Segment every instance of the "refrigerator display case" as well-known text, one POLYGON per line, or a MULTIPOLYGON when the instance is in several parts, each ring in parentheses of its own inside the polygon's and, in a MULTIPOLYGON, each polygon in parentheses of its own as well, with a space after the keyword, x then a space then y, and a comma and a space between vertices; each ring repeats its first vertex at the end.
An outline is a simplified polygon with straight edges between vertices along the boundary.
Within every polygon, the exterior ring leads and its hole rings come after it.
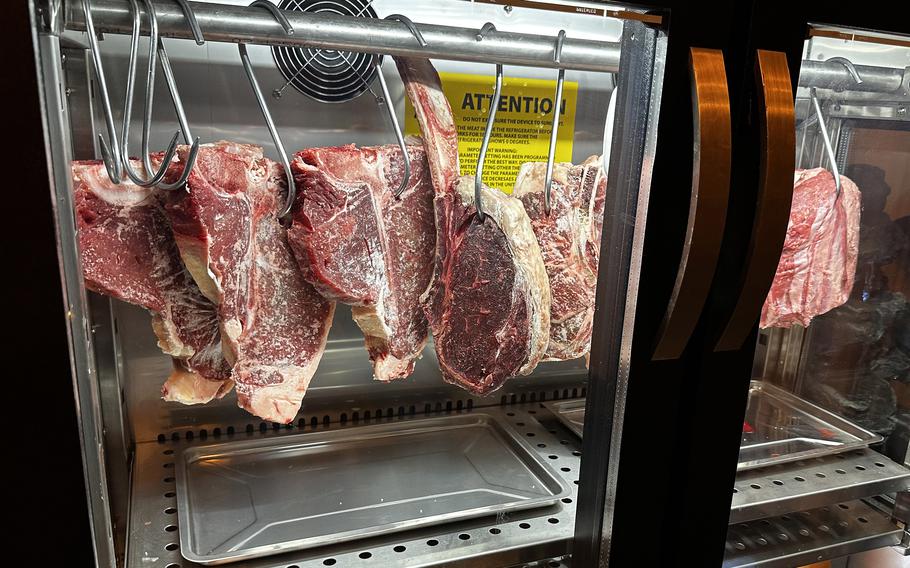
MULTIPOLYGON (((802 51, 795 97, 796 135, 796 178, 783 252, 762 309, 740 457, 755 466, 756 450, 770 448, 764 463, 785 463, 739 474, 735 485, 726 563, 765 558, 763 547, 789 547, 793 560, 845 555, 850 546, 825 553, 837 540, 852 540, 861 548, 906 544, 905 532, 886 522, 892 515, 903 524, 907 521, 901 506, 910 487, 906 459, 908 448, 906 383, 910 378, 905 339, 910 326, 907 298, 908 258, 907 222, 909 213, 907 159, 910 155, 910 123, 906 114, 910 73, 910 36, 810 23, 802 51), (789 403, 768 408, 768 391, 780 394, 789 403), (749 522, 764 514, 775 515, 764 528, 749 522), (802 519, 792 513, 807 505, 815 508, 802 519), (810 195, 814 179, 823 194, 810 195), (847 437, 842 426, 854 430, 847 437)), ((892 554, 896 566, 899 552, 892 554)))
MULTIPOLYGON (((570 553, 577 532, 576 507, 584 484, 606 486, 604 478, 579 479, 582 444, 567 430, 543 420, 542 402, 586 396, 590 374, 622 386, 629 362, 622 357, 634 333, 634 313, 667 49, 664 15, 617 5, 561 2, 543 5, 453 0, 440 3, 341 0, 329 2, 141 2, 114 0, 54 1, 30 3, 73 378, 95 558, 98 566, 165 567, 229 564, 241 566, 460 565, 504 566, 532 562, 554 562, 570 553), (432 340, 407 380, 375 382, 364 340, 348 307, 338 302, 325 349, 299 412, 281 423, 262 419, 239 407, 232 392, 203 404, 184 405, 162 399, 174 395, 173 384, 161 391, 176 362, 162 351, 158 318, 142 307, 87 289, 78 231, 86 230, 74 194, 73 161, 94 160, 108 192, 141 190, 116 172, 143 148, 166 149, 174 131, 188 147, 197 136, 203 144, 224 140, 261 146, 268 157, 286 163, 291 153, 307 147, 405 145, 404 136, 419 134, 393 60, 405 57, 432 59, 457 119, 463 174, 474 176, 479 155, 488 150, 484 181, 509 194, 522 161, 582 163, 588 156, 604 156, 604 237, 589 244, 600 252, 593 342, 599 345, 584 357, 541 363, 531 375, 512 378, 498 391, 478 395, 443 381, 432 340), (158 58, 153 95, 140 78, 149 67, 150 53, 158 58), (556 132, 543 102, 564 110, 556 132), (499 111, 496 121, 482 103, 492 98, 499 111), (462 105, 464 93, 476 93, 471 109, 462 105), (511 99, 535 103, 511 108, 511 99)), ((167 190, 141 174, 155 197, 167 190)), ((614 422, 623 422, 620 396, 614 422)))

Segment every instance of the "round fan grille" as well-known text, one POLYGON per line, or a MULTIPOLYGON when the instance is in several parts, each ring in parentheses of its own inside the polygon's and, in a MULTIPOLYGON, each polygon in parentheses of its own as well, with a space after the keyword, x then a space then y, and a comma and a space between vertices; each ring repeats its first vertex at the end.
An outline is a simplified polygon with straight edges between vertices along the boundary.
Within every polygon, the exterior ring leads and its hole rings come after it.
MULTIPOLYGON (((374 61, 377 56, 372 54, 311 48, 275 46, 272 51, 276 64, 287 83, 272 93, 279 98, 288 85, 316 100, 324 102, 341 102, 353 99, 367 90, 375 75, 374 61)), ((281 0, 279 7, 285 10, 308 12, 325 12, 343 15, 372 18, 378 17, 370 5, 373 0, 281 0)))

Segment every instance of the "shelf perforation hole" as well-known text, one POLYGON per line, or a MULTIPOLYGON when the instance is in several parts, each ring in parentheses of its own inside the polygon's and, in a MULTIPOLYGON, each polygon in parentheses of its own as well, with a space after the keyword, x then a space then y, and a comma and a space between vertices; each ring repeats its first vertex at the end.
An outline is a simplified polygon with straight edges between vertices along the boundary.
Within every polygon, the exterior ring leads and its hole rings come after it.
POLYGON ((564 503, 568 504, 573 502, 574 501, 570 498, 563 498, 561 501, 564 503))
POLYGON ((772 484, 776 485, 777 486, 783 486, 784 484, 784 482, 780 480, 772 480, 772 484))
POLYGON ((885 464, 881 462, 875 462, 874 464, 876 467, 883 468, 885 467, 885 464))
POLYGON ((866 469, 864 466, 860 465, 856 465, 855 468, 856 469, 859 471, 865 471, 866 469))
POLYGON ((177 511, 177 509, 173 507, 169 507, 165 509, 164 508, 164 513, 167 514, 175 514, 177 511))
POLYGON ((166 477, 162 479, 164 483, 174 483, 175 479, 174 477, 166 477))
POLYGON ((470 539, 471 538, 469 534, 465 533, 462 533, 458 535, 458 537, 459 539, 465 541, 470 539))
POLYGON ((785 542, 789 540, 789 536, 787 534, 783 533, 779 533, 777 536, 781 541, 785 541, 785 542))
POLYGON ((811 534, 810 533, 807 529, 803 528, 798 531, 801 536, 807 537, 811 534))
POLYGON ((174 492, 166 492, 164 495, 165 498, 172 498, 176 497, 176 493, 174 492))
POLYGON ((426 541, 426 544, 431 547, 436 546, 439 544, 439 541, 434 539, 429 539, 431 540, 426 541))
POLYGON ((568 467, 561 467, 560 470, 564 472, 569 472, 572 470, 568 467))
POLYGON ((519 524, 519 527, 523 529, 528 529, 532 526, 528 523, 524 522, 519 524))
POLYGON ((170 563, 164 568, 181 568, 180 564, 174 563, 170 563))
POLYGON ((846 473, 846 471, 842 469, 837 469, 834 471, 838 474, 845 475, 846 473))
POLYGON ((800 482, 804 482, 807 480, 801 476, 796 476, 795 475, 794 480, 800 482))
POLYGON ((179 528, 175 525, 168 525, 164 527, 164 530, 167 532, 176 532, 178 529, 179 528))
POLYGON ((501 533, 501 530, 498 528, 494 528, 496 527, 489 529, 489 532, 494 535, 497 535, 501 533))
POLYGON ((865 523, 863 524, 870 522, 864 517, 858 517, 857 520, 862 523, 865 523))
POLYGON ((398 545, 394 547, 393 550, 398 553, 404 552, 407 550, 405 546, 401 545, 398 545))
POLYGON ((548 518, 547 521, 551 524, 557 524, 560 522, 558 518, 548 518))
POLYGON ((762 488, 761 485, 754 483, 749 486, 753 489, 760 489, 762 488))
POLYGON ((323 565, 327 566, 331 566, 336 564, 337 561, 333 558, 330 558, 323 560, 323 565))
POLYGON ((841 503, 842 504, 838 504, 838 507, 845 510, 849 509, 849 506, 845 504, 841 503))
POLYGON ((765 538, 761 537, 760 537, 755 541, 759 544, 763 546, 767 545, 768 543, 768 542, 765 538))
POLYGON ((174 551, 178 550, 179 546, 177 543, 170 543, 165 546, 166 551, 174 551))
POLYGON ((358 555, 359 557, 360 558, 366 560, 366 559, 370 559, 372 556, 373 555, 369 552, 368 552, 364 551, 366 552, 362 552, 358 555))
POLYGON ((174 450, 172 449, 168 449, 163 451, 163 455, 170 455, 174 454, 174 450))
POLYGON ((817 477, 823 479, 827 477, 824 473, 818 472, 816 472, 815 475, 817 477))
POLYGON ((736 549, 741 551, 746 549, 746 545, 744 543, 740 542, 736 542, 734 545, 734 546, 736 549))

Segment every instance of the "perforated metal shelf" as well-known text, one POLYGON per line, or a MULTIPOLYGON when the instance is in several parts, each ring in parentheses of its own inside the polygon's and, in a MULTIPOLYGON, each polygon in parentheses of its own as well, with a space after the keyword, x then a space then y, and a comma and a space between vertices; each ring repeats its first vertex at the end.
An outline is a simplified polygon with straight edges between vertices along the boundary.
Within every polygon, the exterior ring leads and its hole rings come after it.
MULTIPOLYGON (((354 566, 360 568, 398 566, 420 567, 440 565, 453 566, 520 566, 529 564, 544 566, 567 553, 568 545, 573 536, 581 442, 560 424, 537 422, 537 415, 545 414, 538 404, 525 404, 477 409, 485 413, 496 415, 530 441, 534 447, 573 488, 573 494, 558 505, 494 517, 478 519, 264 558, 229 565, 256 568, 313 568, 354 566)), ((179 548, 179 530, 174 480, 174 454, 182 447, 263 436, 280 436, 292 432, 330 430, 334 425, 308 425, 304 428, 243 432, 228 435, 210 436, 205 440, 148 442, 137 445, 133 469, 127 563, 128 568, 185 568, 199 565, 183 560, 179 548)), ((390 422, 399 419, 385 418, 363 423, 390 422)))
POLYGON ((743 568, 750 567, 773 568, 789 568, 877 548, 899 544, 903 531, 892 523, 887 515, 861 501, 857 500, 752 522, 730 525, 727 536, 724 568, 743 568))
POLYGON ((836 503, 910 489, 910 470, 873 450, 863 449, 825 457, 811 459, 742 472, 737 475, 731 509, 730 523, 739 523, 819 507, 836 503))

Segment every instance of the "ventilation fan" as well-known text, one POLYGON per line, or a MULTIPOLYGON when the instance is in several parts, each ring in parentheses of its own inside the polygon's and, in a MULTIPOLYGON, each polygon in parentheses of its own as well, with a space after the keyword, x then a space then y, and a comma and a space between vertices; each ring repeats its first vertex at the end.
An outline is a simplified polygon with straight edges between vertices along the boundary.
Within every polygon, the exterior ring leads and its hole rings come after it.
MULTIPOLYGON (((272 93, 279 98, 288 85, 305 95, 322 102, 343 102, 355 98, 368 89, 376 73, 374 63, 377 55, 353 52, 311 48, 276 46, 271 49, 276 65, 287 82, 272 93)), ((314 13, 327 13, 376 19, 377 15, 370 5, 373 0, 282 0, 278 7, 284 10, 314 13)))

